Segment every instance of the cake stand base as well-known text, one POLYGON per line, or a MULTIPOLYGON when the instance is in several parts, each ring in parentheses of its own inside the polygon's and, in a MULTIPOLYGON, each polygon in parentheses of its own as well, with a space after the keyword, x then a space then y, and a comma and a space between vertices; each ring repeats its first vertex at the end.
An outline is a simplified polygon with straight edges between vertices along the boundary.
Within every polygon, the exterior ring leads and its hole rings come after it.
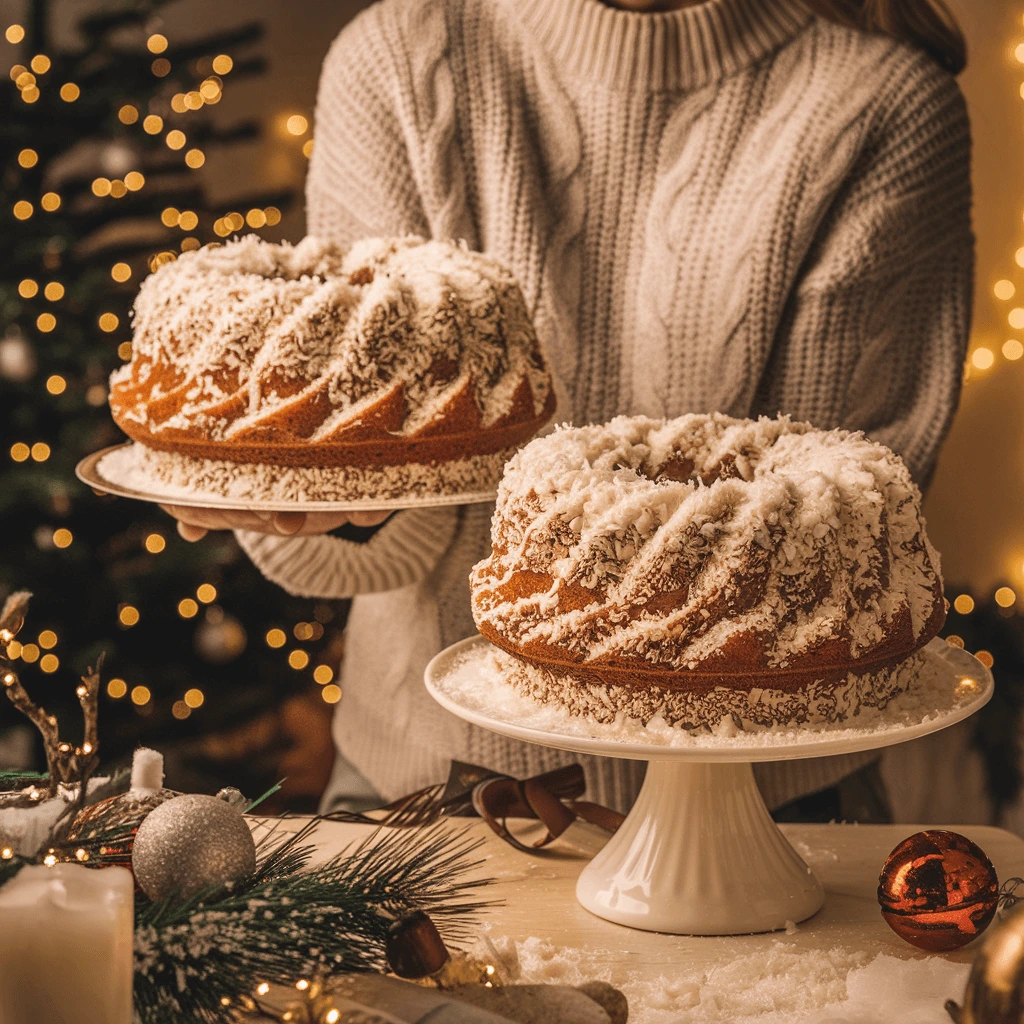
POLYGON ((581 874, 575 891, 582 906, 599 917, 638 929, 679 934, 722 935, 778 930, 813 915, 824 903, 823 887, 773 822, 759 793, 750 763, 700 763, 680 761, 650 761, 641 793, 623 824, 581 874))
POLYGON ((992 674, 972 656, 937 639, 925 648, 917 675, 905 693, 894 698, 884 710, 867 710, 848 723, 808 723, 782 732, 754 728, 723 735, 607 724, 582 719, 519 694, 507 681, 502 654, 480 636, 459 642, 437 655, 424 672, 427 689, 440 705, 466 721, 520 741, 591 754, 648 760, 645 784, 624 823, 579 877, 576 897, 587 910, 604 919, 638 929, 690 935, 731 935, 779 930, 813 915, 825 902, 822 886, 772 821, 755 783, 751 764, 879 749, 946 729, 979 710, 993 695, 992 674))

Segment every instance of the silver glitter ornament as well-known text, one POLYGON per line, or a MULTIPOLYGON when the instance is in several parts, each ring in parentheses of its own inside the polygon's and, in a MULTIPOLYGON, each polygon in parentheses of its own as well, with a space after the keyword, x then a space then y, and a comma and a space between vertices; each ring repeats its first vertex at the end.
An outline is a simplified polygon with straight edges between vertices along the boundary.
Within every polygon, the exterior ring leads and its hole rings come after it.
POLYGON ((132 855, 132 868, 139 886, 154 901, 173 896, 186 899, 204 890, 237 881, 254 872, 256 861, 255 844, 248 826, 237 809, 217 797, 195 794, 176 797, 160 805, 145 818, 136 835, 132 855))

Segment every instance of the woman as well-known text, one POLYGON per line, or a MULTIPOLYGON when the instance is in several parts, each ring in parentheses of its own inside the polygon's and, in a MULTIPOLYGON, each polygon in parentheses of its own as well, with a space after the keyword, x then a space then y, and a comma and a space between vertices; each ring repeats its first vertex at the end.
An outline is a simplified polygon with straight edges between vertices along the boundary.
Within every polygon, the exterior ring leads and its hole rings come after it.
MULTIPOLYGON (((822 427, 861 429, 902 454, 919 483, 927 482, 957 402, 969 325, 973 248, 970 224, 969 131, 964 103, 952 76, 964 63, 963 41, 940 0, 608 0, 382 0, 340 33, 323 66, 307 195, 309 231, 345 245, 362 236, 406 234, 460 239, 503 260, 519 278, 562 384, 564 419, 599 423, 621 413, 667 416, 714 409, 738 416, 785 413, 822 427)), ((364 546, 330 534, 340 518, 288 516, 268 520, 175 508, 183 535, 194 540, 210 528, 236 527, 242 545, 265 574, 295 595, 341 598, 354 595, 335 736, 340 755, 326 804, 372 802, 442 779, 453 756, 523 777, 575 756, 514 742, 456 720, 431 702, 421 682, 425 663, 443 647, 474 632, 468 597, 468 570, 489 551, 489 507, 399 512, 364 546)), ((871 755, 777 766, 760 775, 767 801, 773 808, 837 782, 869 762, 871 755)), ((641 764, 582 757, 591 798, 622 808, 632 802, 641 780, 641 764)))

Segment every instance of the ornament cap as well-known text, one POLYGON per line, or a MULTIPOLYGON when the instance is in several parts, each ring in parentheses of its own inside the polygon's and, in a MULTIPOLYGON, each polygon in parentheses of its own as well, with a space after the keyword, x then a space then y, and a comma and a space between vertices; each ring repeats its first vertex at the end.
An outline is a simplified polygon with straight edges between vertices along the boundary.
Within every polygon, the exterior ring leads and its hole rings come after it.
POLYGON ((163 788, 164 776, 164 759, 161 753, 150 748, 140 747, 135 751, 133 756, 130 788, 134 796, 149 791, 157 791, 163 788))

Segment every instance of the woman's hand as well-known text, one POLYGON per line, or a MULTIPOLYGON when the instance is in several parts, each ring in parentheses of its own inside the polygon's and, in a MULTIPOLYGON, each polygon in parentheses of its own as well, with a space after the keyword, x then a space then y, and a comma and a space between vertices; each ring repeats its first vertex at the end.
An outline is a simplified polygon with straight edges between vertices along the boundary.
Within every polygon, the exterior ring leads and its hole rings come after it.
POLYGON ((160 505, 162 509, 177 520, 177 531, 182 538, 191 542, 200 541, 210 530, 247 530, 280 536, 307 536, 327 533, 347 523, 361 527, 369 527, 381 524, 389 517, 391 511, 342 513, 266 512, 248 512, 170 505, 160 505))

